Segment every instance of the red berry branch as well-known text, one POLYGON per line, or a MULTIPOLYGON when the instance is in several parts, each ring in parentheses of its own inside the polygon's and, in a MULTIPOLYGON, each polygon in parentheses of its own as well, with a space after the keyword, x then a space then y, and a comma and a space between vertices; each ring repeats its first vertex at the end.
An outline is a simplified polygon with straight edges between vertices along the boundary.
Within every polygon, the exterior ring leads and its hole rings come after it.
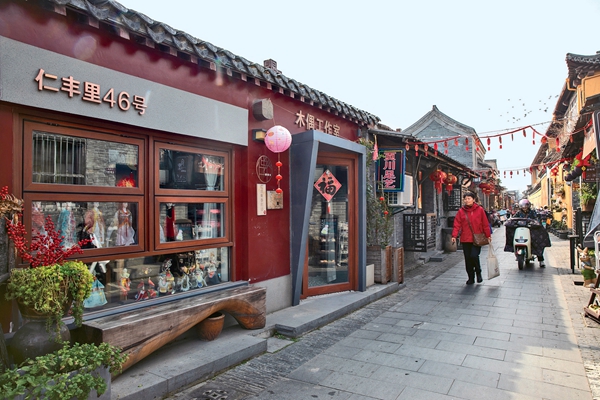
POLYGON ((80 248, 91 241, 88 238, 80 241, 75 245, 65 250, 61 244, 64 238, 60 233, 56 231, 50 216, 46 217, 45 228, 46 234, 42 235, 38 234, 32 238, 31 245, 28 245, 26 238, 26 230, 22 220, 22 212, 23 201, 8 193, 8 186, 4 186, 0 191, 0 217, 4 216, 7 222, 7 233, 10 239, 14 242, 15 248, 19 256, 33 268, 64 263, 68 257, 74 254, 80 254, 84 252, 80 248))
POLYGON ((61 244, 64 238, 55 228, 54 224, 50 216, 47 216, 45 224, 45 234, 39 234, 33 237, 29 246, 26 239, 26 230, 24 225, 21 220, 22 216, 20 213, 15 222, 7 219, 7 234, 14 243, 19 256, 33 268, 64 263, 68 257, 74 254, 83 254, 81 247, 90 242, 89 238, 81 240, 77 244, 65 250, 61 244))

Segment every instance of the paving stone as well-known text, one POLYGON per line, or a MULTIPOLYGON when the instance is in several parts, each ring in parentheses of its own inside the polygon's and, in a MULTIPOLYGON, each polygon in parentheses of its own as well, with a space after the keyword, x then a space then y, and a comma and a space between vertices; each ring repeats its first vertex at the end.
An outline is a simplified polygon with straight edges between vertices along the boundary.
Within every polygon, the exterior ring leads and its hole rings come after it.
POLYGON ((478 285, 466 286, 462 252, 448 253, 441 262, 428 263, 405 270, 405 281, 400 290, 305 335, 274 353, 264 353, 205 382, 201 382, 171 397, 179 399, 202 399, 206 390, 216 393, 220 390, 228 393, 227 399, 304 399, 308 398, 364 400, 369 399, 427 400, 470 399, 502 400, 509 399, 600 399, 600 324, 582 315, 589 298, 589 290, 573 284, 582 278, 569 270, 569 242, 552 237, 552 247, 546 250, 547 268, 532 267, 519 271, 512 255, 502 252, 503 228, 494 232, 494 246, 500 259, 501 276, 478 285))

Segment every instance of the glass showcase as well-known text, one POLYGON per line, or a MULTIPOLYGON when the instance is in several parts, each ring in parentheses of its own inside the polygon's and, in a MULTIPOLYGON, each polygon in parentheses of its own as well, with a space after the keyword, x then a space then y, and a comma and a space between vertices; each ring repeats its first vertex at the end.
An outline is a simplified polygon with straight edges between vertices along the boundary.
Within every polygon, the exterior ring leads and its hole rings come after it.
POLYGON ((78 125, 63 126, 53 121, 28 121, 24 121, 23 198, 27 208, 25 215, 33 239, 47 234, 45 225, 48 217, 62 237, 61 246, 66 249, 86 238, 89 242, 82 246, 83 254, 79 258, 86 263, 95 278, 92 293, 84 304, 89 313, 168 296, 185 296, 193 291, 230 281, 231 259, 229 246, 231 229, 226 229, 231 207, 230 179, 225 172, 230 170, 230 149, 221 149, 194 147, 187 142, 163 143, 164 138, 78 125), (153 155, 152 163, 147 160, 149 154, 153 155))
POLYGON ((90 272, 95 276, 92 293, 84 302, 84 307, 91 312, 168 296, 174 296, 229 281, 229 248, 212 248, 208 249, 163 255, 101 261, 89 263, 90 272))
POLYGON ((224 203, 210 203, 160 203, 159 211, 160 227, 160 243, 175 241, 180 241, 217 238, 221 238, 225 236, 224 227, 224 203))
POLYGON ((89 239, 91 242, 82 248, 100 248, 126 246, 138 244, 138 208, 137 203, 118 202, 64 202, 32 201, 31 221, 32 237, 45 234, 45 218, 50 217, 56 228, 63 237, 62 246, 68 249, 83 239, 89 239))
POLYGON ((159 151, 159 184, 161 189, 176 189, 197 190, 224 191, 224 174, 225 158, 220 156, 187 152, 161 148, 159 151))

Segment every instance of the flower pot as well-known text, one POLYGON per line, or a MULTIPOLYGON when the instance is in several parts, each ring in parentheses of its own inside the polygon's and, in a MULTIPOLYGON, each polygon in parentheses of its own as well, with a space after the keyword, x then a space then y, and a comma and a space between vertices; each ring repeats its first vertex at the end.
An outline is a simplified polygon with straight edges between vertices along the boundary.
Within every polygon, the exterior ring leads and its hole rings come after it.
POLYGON ((596 201, 595 199, 591 199, 593 200, 588 200, 588 201, 581 204, 581 211, 585 212, 589 212, 593 211, 596 201))
MULTIPOLYGON (((27 321, 23 326, 18 329, 10 342, 9 349, 15 363, 20 364, 28 358, 33 358, 53 352, 62 348, 61 341, 70 341, 70 331, 63 323, 59 328, 56 321, 52 321, 48 327, 48 319, 52 317, 40 313, 30 307, 24 305, 17 298, 17 304, 23 318, 27 321)), ((66 313, 70 306, 70 303, 64 307, 66 313)))
POLYGON ((196 325, 197 333, 200 339, 206 341, 211 341, 217 338, 221 332, 223 328, 225 315, 220 312, 216 312, 207 318, 196 325))

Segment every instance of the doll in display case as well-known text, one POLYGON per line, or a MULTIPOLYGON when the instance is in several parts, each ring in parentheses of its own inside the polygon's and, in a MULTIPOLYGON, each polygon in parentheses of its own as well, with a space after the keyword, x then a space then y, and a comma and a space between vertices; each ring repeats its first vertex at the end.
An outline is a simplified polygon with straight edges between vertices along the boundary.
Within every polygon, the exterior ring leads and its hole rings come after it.
POLYGON ((112 228, 114 230, 116 230, 116 239, 115 246, 127 246, 135 243, 135 231, 133 228, 133 217, 131 212, 128 207, 128 203, 124 202, 125 203, 119 203, 119 208, 115 214, 114 219, 114 224, 112 228))
POLYGON ((127 268, 123 268, 123 269, 120 275, 120 281, 121 299, 122 301, 127 300, 128 295, 130 288, 131 281, 129 272, 127 268))

